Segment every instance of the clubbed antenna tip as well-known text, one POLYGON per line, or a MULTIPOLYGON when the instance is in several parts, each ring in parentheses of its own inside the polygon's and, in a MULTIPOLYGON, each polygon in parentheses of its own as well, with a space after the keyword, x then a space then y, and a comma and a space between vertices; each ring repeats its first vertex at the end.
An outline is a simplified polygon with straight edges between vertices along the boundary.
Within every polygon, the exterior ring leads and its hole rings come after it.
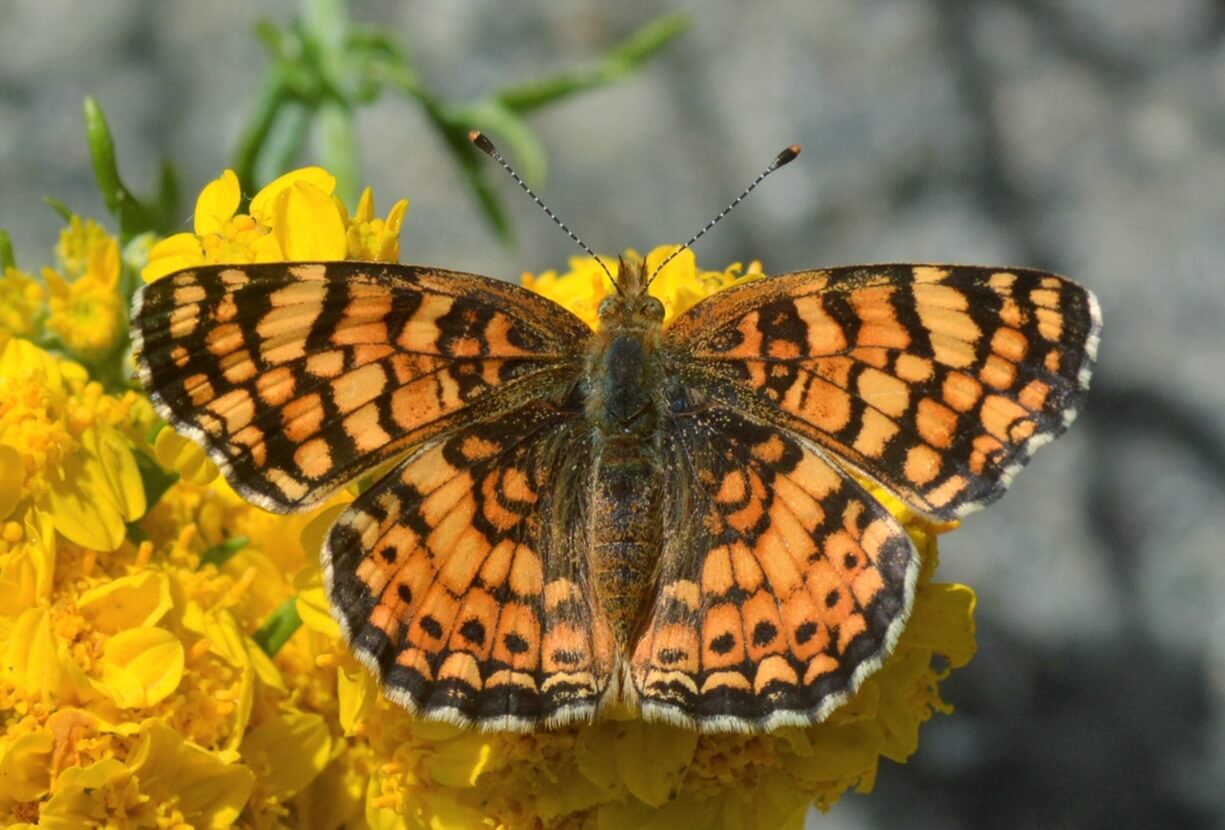
POLYGON ((802 150, 801 145, 793 144, 788 147, 778 154, 771 168, 776 169, 787 164, 799 156, 802 150))
POLYGON ((743 201, 764 179, 781 167, 796 159, 802 150, 801 145, 793 144, 781 151, 770 164, 740 195, 685 243, 674 251, 654 270, 647 283, 649 285, 668 263, 683 251, 689 248, 743 201))
POLYGON ((481 151, 499 164, 548 216, 563 231, 589 255, 597 261, 611 281, 615 289, 620 293, 621 287, 603 260, 597 255, 564 223, 552 211, 530 188, 498 151, 492 141, 479 130, 473 129, 468 134, 469 140, 481 151))
POLYGON ((481 131, 473 129, 468 134, 469 140, 479 149, 484 153, 492 158, 497 158, 498 154, 494 145, 481 131))

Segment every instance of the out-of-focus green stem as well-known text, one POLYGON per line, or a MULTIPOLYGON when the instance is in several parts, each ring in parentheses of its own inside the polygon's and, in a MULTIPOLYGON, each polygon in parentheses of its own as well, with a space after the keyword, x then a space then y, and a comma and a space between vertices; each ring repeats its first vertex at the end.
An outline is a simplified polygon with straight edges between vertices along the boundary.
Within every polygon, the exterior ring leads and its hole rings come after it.
POLYGON ((360 176, 360 164, 358 156, 358 141, 353 113, 349 107, 337 101, 327 101, 320 105, 317 111, 319 121, 322 159, 325 167, 336 176, 336 195, 349 205, 355 204, 358 194, 358 183, 360 176))
POLYGON ((240 183, 241 192, 248 197, 256 192, 256 165, 267 140, 287 99, 280 72, 275 72, 266 79, 253 114, 239 141, 234 164, 235 171, 240 183))
POLYGON ((494 93, 503 105, 521 114, 541 107, 573 94, 608 84, 633 71, 689 28, 691 24, 689 16, 682 12, 662 16, 640 28, 607 53, 593 66, 559 74, 543 80, 519 85, 494 93))
POLYGON ((14 251, 9 233, 5 229, 0 229, 0 272, 6 269, 16 267, 16 261, 14 251))

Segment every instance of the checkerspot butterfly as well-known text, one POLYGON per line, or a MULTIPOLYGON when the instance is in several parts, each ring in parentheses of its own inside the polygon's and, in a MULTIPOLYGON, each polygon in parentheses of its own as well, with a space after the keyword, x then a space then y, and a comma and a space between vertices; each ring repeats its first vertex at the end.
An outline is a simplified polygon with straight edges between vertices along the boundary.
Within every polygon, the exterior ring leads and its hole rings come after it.
POLYGON ((1033 270, 908 264, 847 267, 792 273, 735 286, 699 303, 666 326, 643 262, 622 263, 615 293, 603 302, 598 331, 548 299, 506 282, 434 268, 359 262, 199 266, 150 283, 136 297, 131 318, 140 375, 164 418, 205 447, 239 493, 270 511, 310 509, 350 480, 396 463, 346 509, 327 536, 322 561, 331 602, 352 649, 379 677, 388 696, 424 716, 490 728, 523 730, 589 718, 612 699, 634 703, 646 717, 713 731, 764 729, 819 721, 847 699, 892 650, 913 604, 919 556, 898 522, 855 477, 877 481, 913 509, 942 521, 962 516, 998 498, 1037 447, 1064 431, 1085 399, 1101 319, 1093 294, 1062 277, 1033 270))

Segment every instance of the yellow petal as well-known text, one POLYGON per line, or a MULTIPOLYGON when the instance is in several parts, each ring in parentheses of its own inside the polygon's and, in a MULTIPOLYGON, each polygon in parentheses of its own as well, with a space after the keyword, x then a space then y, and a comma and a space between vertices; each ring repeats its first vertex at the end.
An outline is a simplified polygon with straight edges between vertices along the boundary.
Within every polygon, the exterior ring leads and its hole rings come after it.
POLYGON ((15 619, 27 609, 50 598, 54 575, 56 552, 56 538, 52 521, 49 515, 37 510, 31 510, 25 516, 22 541, 7 554, 7 560, 0 568, 0 614, 15 619))
POLYGON ((269 232, 255 240, 250 246, 252 261, 260 263, 269 262, 280 262, 286 260, 286 256, 282 251, 275 235, 269 232))
POLYGON ((47 501, 57 530, 71 541, 93 550, 108 551, 116 549, 125 537, 125 523, 143 514, 145 504, 143 486, 131 449, 118 432, 110 428, 94 427, 81 434, 82 451, 65 458, 56 477, 51 478, 47 501))
POLYGON ((268 789, 280 799, 286 799, 306 788, 322 771, 327 764, 332 751, 332 738, 326 722, 320 715, 307 712, 286 712, 267 721, 250 731, 242 743, 240 750, 245 761, 258 773, 262 786, 268 789))
POLYGON ((175 803, 190 826, 200 828, 224 828, 232 826, 249 798, 255 784, 255 776, 251 769, 241 764, 226 764, 215 754, 187 742, 163 721, 151 718, 142 725, 140 741, 129 760, 130 767, 140 780, 142 791, 153 795, 155 799, 175 803))
POLYGON ((914 610, 905 630, 901 644, 930 650, 946 657, 953 668, 959 668, 967 664, 977 651, 974 613, 976 602, 975 592, 968 586, 960 584, 936 584, 922 585, 917 594, 914 610))
POLYGON ((638 721, 624 721, 616 724, 619 728, 612 739, 618 772, 630 793, 648 805, 658 807, 670 800, 678 789, 697 745, 698 733, 661 724, 638 721))
POLYGON ((63 679, 57 649, 57 640, 51 629, 49 612, 41 608, 29 608, 18 617, 9 634, 3 656, 3 672, 6 679, 27 696, 39 696, 54 701, 59 697, 63 679))
POLYGON ((20 495, 22 483, 25 475, 24 466, 21 454, 14 448, 5 444, 0 444, 0 520, 6 519, 14 510, 20 495))
POLYGON ((872 770, 876 766, 879 740, 877 735, 879 727, 872 722, 860 722, 853 724, 834 727, 824 724, 812 729, 810 751, 801 756, 795 756, 787 765, 788 772, 798 778, 812 783, 843 778, 855 778, 872 770))
POLYGON ((296 183, 304 183, 312 185, 329 197, 335 190, 335 177, 324 169, 319 167, 306 167, 285 173, 261 189, 251 201, 250 214, 263 226, 275 227, 274 204, 282 192, 296 183))
POLYGON ((372 675, 363 667, 359 666, 351 671, 342 666, 337 671, 337 694, 339 723, 347 735, 355 734, 357 726, 368 719, 378 698, 379 687, 372 675))
POLYGON ((315 185, 305 182, 296 182, 282 190, 273 203, 273 230, 282 252, 288 261, 323 261, 344 259, 347 252, 347 238, 343 221, 329 195, 315 185))
POLYGON ((198 485, 207 485, 219 476, 219 470, 199 444, 179 434, 173 428, 167 427, 159 431, 154 443, 154 457, 163 468, 176 472, 184 481, 198 485))
POLYGON ((298 613, 306 627, 331 639, 339 639, 341 635, 340 629, 331 614, 329 603, 322 585, 318 584, 301 591, 297 595, 295 604, 298 613))
POLYGON ((183 643, 172 632, 156 627, 143 627, 125 631, 108 639, 104 645, 102 661, 102 688, 116 705, 122 708, 133 708, 150 706, 164 699, 177 688, 182 678, 185 662, 183 643))
POLYGON ((410 202, 406 199, 400 199, 393 207, 389 213, 386 222, 386 232, 393 236, 398 237, 410 202))
POLYGON ((106 633, 117 633, 128 629, 154 625, 173 607, 169 580, 165 574, 150 570, 107 581, 82 593, 77 600, 77 606, 83 616, 92 622, 95 628, 106 633))
POLYGON ((116 427, 101 425, 93 430, 88 430, 80 437, 83 447, 98 458, 105 473, 107 487, 104 492, 114 501, 114 505, 125 522, 133 522, 145 514, 146 502, 143 481, 129 440, 116 427))
POLYGON ((371 187, 367 186, 361 194, 356 212, 352 219, 352 223, 362 223, 369 222, 374 218, 375 212, 375 206, 373 192, 371 187))
POLYGON ((115 806, 116 792, 131 781, 131 773, 124 764, 113 758, 106 758, 85 768, 68 766, 53 782, 53 796, 43 805, 39 815, 39 830, 80 830, 87 827, 119 828, 127 825, 125 813, 115 814, 111 808, 115 806))
POLYGON ((51 780, 50 773, 54 740, 51 734, 41 731, 22 733, 0 748, 0 798, 23 802, 39 800, 49 791, 51 780))
POLYGON ((144 282, 150 282, 183 269, 204 263, 203 251, 199 239, 192 233, 179 233, 166 238, 155 244, 150 251, 148 263, 142 270, 141 275, 144 282))
POLYGON ((463 788, 476 786, 477 780, 493 760, 494 745, 489 734, 478 732, 468 732, 446 741, 435 744, 432 752, 422 759, 422 768, 426 773, 429 780, 448 787, 463 788))
POLYGON ((234 216, 241 199, 241 190, 238 178, 233 170, 226 169, 219 178, 215 179, 203 188, 196 202, 194 218, 195 233, 202 236, 211 233, 217 233, 234 216))

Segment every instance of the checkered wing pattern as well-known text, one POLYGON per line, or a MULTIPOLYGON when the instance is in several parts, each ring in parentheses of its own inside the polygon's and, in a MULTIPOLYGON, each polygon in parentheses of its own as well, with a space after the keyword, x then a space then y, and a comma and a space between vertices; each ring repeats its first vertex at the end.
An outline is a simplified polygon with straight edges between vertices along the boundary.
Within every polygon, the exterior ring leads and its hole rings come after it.
POLYGON ((919 558, 908 536, 890 513, 806 439, 723 406, 707 406, 674 416, 666 433, 666 455, 677 476, 666 511, 671 520, 659 566, 659 595, 632 657, 632 677, 646 716, 712 731, 748 731, 818 721, 847 699, 892 649, 912 606, 919 558))
POLYGON ((338 262, 198 267, 146 285, 135 299, 132 320, 136 357, 143 381, 165 419, 206 447, 237 491, 253 502, 275 511, 301 510, 317 503, 338 487, 415 444, 462 422, 478 421, 529 399, 548 397, 572 383, 581 365, 574 346, 591 334, 586 325, 559 306, 520 287, 483 277, 395 264, 338 262))
POLYGON ((997 498, 1036 448, 1065 430, 1084 400, 1100 330, 1100 316, 1093 294, 1064 278, 1036 271, 940 266, 880 265, 794 273, 747 284, 706 299, 676 321, 667 332, 672 361, 680 378, 701 397, 717 400, 810 439, 841 461, 889 488, 912 507, 940 519, 957 518, 997 498))
POLYGON ((597 616, 590 586, 585 492, 569 471, 590 465, 590 435, 578 414, 541 402, 427 442, 352 504, 329 533, 324 550, 324 571, 331 602, 356 654, 380 676, 386 693, 411 711, 459 724, 480 723, 483 728, 522 730, 591 717, 612 676, 615 644, 607 621, 597 616))

